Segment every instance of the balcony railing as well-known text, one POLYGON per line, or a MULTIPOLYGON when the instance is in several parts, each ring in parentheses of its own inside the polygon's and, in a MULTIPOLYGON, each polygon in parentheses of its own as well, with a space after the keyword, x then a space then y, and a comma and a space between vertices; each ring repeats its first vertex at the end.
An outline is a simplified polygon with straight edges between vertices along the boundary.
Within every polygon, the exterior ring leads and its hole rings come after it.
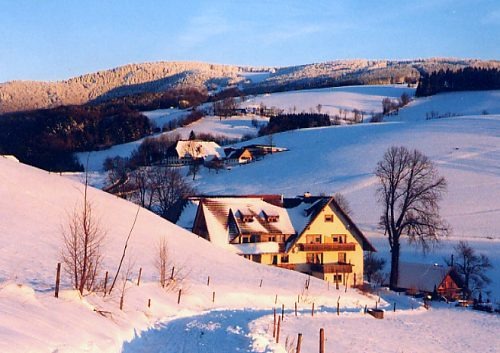
POLYGON ((355 243, 317 243, 313 244, 298 244, 298 247, 300 251, 355 251, 355 243))
POLYGON ((288 269, 291 270, 295 270, 296 268, 296 264, 280 263, 282 264, 278 264, 275 266, 282 268, 288 269))
POLYGON ((350 264, 334 263, 329 263, 327 264, 310 264, 311 270, 314 271, 325 273, 352 273, 352 265, 350 264))

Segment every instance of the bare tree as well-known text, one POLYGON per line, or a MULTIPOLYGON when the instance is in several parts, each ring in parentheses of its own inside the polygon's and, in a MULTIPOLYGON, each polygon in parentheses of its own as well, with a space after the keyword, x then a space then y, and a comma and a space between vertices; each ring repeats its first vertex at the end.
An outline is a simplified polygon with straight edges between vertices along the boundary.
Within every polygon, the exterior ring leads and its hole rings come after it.
POLYGON ((162 288, 166 287, 168 277, 167 273, 168 269, 168 249, 166 237, 162 237, 159 241, 157 248, 157 256, 155 262, 155 266, 158 271, 160 284, 162 288))
POLYGON ((155 169, 153 180, 155 186, 156 200, 156 207, 159 214, 165 218, 167 217, 171 207, 175 205, 179 201, 188 196, 194 194, 194 189, 186 182, 181 174, 177 169, 165 167, 160 167, 155 169))
POLYGON ((452 262, 447 260, 446 261, 448 265, 454 267, 457 272, 463 277, 464 283, 463 294, 465 298, 469 298, 474 291, 479 291, 492 281, 486 276, 486 271, 493 267, 488 257, 483 254, 476 254, 475 250, 469 245, 467 241, 460 241, 454 248, 454 259, 457 260, 452 262))
POLYGON ((349 216, 352 216, 353 214, 352 208, 351 208, 348 200, 342 193, 338 192, 334 194, 333 197, 337 203, 344 212, 346 214, 349 216))
POLYGON ((73 286, 83 295, 84 290, 91 291, 95 289, 96 284, 96 279, 100 271, 102 256, 102 248, 106 233, 100 224, 99 220, 94 213, 93 204, 89 202, 87 194, 88 184, 88 178, 86 174, 83 201, 83 205, 75 208, 73 212, 69 217, 68 223, 66 227, 62 226, 63 241, 63 245, 61 257, 66 271, 71 277, 73 286))
POLYGON ((383 207, 383 212, 379 224, 380 228, 384 230, 388 238, 391 251, 391 264, 390 285, 391 289, 396 289, 398 278, 400 247, 400 241, 402 236, 408 237, 409 242, 421 246, 425 252, 443 236, 449 235, 449 226, 441 219, 438 202, 446 190, 446 182, 444 178, 439 176, 434 163, 427 157, 417 150, 410 151, 405 147, 399 147, 393 146, 388 149, 377 165, 375 173, 379 180, 380 184, 377 190, 379 201, 383 207))

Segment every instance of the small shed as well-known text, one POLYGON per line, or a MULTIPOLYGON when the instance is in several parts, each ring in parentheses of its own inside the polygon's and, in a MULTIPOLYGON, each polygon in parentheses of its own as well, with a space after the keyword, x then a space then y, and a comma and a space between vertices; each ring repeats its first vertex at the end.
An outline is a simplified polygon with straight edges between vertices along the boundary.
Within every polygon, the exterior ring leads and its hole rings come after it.
POLYGON ((438 295, 442 296, 450 300, 454 300, 461 297, 462 285, 462 281, 460 277, 452 267, 447 267, 437 264, 410 263, 406 262, 399 262, 398 288, 412 294, 420 293, 431 294, 436 290, 438 295))

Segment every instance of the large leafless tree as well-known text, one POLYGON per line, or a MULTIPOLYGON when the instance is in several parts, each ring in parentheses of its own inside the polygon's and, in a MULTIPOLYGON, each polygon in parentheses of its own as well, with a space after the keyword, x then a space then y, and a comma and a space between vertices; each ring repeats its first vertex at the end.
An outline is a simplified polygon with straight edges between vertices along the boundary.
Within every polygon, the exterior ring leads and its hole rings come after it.
POLYGON ((438 203, 446 189, 446 180, 440 176, 434 163, 426 156, 417 150, 409 150, 405 147, 392 146, 386 151, 381 161, 378 162, 375 173, 380 183, 377 191, 383 210, 379 225, 388 237, 391 253, 390 287, 394 290, 397 286, 399 271, 399 261, 401 242, 401 237, 406 236, 410 243, 416 244, 426 251, 443 236, 449 235, 449 227, 440 215, 438 203))

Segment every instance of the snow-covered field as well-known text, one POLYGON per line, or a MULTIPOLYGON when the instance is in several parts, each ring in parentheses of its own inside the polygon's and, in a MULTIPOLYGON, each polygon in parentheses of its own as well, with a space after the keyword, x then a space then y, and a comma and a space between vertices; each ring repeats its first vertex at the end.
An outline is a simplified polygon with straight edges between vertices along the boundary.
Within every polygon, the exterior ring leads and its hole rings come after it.
MULTIPOLYGON (((197 314, 215 308, 239 309, 248 308, 269 310, 274 304, 275 296, 288 307, 292 306, 298 295, 305 299, 312 298, 319 304, 333 306, 335 298, 322 281, 313 278, 310 291, 303 289, 307 277, 297 272, 256 264, 225 250, 220 249, 190 233, 145 210, 140 210, 124 264, 133 263, 131 279, 127 286, 124 310, 119 310, 120 290, 115 289, 111 296, 92 295, 81 298, 69 289, 68 276, 63 274, 63 290, 59 299, 53 297, 56 264, 60 259, 62 243, 61 227, 67 225, 69 215, 82 200, 83 184, 0 157, 0 320, 0 352, 119 352, 123 340, 133 339, 135 330, 143 330, 161 321, 197 314), (181 304, 177 304, 177 291, 165 291, 157 284, 158 274, 154 264, 157 244, 161 237, 167 238, 170 264, 180 270, 185 279, 177 284, 183 292, 181 304), (141 286, 135 285, 140 267, 142 270, 141 286), (151 308, 147 307, 148 298, 152 300, 151 308), (216 294, 215 304, 212 301, 214 290, 216 294), (104 311, 104 317, 94 310, 104 311), (210 275, 210 286, 206 285, 210 275)), ((96 189, 89 189, 89 197, 100 220, 100 226, 108 232, 104 247, 103 269, 113 274, 118 265, 124 243, 132 225, 137 206, 96 189)), ((344 297, 346 305, 355 307, 373 301, 350 290, 344 297)))
MULTIPOLYGON (((303 332, 302 353, 317 352, 319 327, 325 328, 326 351, 375 352, 497 352, 499 345, 500 319, 498 315, 478 313, 438 305, 427 311, 411 298, 382 292, 380 306, 387 309, 385 320, 376 320, 360 312, 363 305, 374 306, 377 296, 330 288, 323 282, 312 278, 310 290, 303 290, 306 275, 256 264, 218 248, 145 210, 140 211, 128 253, 134 264, 125 298, 124 311, 119 310, 119 290, 104 299, 101 294, 80 297, 69 289, 68 278, 64 277, 61 298, 53 298, 55 269, 60 257, 61 227, 67 224, 68 215, 82 199, 82 186, 79 182, 17 163, 0 157, 0 352, 120 352, 124 341, 133 341, 123 346, 123 352, 287 352, 285 344, 303 332), (171 264, 184 271, 181 304, 177 304, 177 291, 165 291, 158 286, 154 261, 157 244, 162 235, 167 238, 171 264), (272 341, 272 307, 281 308, 281 303, 288 310, 282 328, 280 345, 272 341), (291 311, 298 296, 300 300, 298 319, 291 311), (143 270, 141 286, 134 285, 139 268, 143 270), (340 295, 341 316, 333 311, 340 295), (313 301, 318 311, 310 318, 310 309, 313 301), (398 312, 391 313, 392 302, 397 302, 398 312)), ((405 247, 402 258, 440 263, 459 239, 467 239, 478 251, 488 255, 496 268, 489 272, 493 280, 492 299, 500 299, 500 126, 500 115, 478 115, 484 110, 491 114, 500 113, 500 103, 496 92, 462 92, 414 101, 391 122, 293 131, 274 135, 274 143, 291 151, 266 156, 263 160, 216 174, 202 170, 195 184, 201 193, 281 193, 292 196, 308 191, 315 193, 342 192, 351 203, 354 220, 369 237, 382 256, 388 256, 386 241, 376 227, 380 211, 374 192, 377 184, 372 172, 387 147, 396 144, 419 149, 437 163, 439 170, 448 180, 448 192, 443 202, 443 216, 453 225, 454 233, 441 247, 425 257, 418 252, 405 247), (432 106, 434 111, 473 115, 426 121, 424 115, 432 106)), ((138 206, 91 188, 89 195, 108 235, 105 247, 104 269, 114 273, 138 206)))
POLYGON ((244 106, 260 106, 261 103, 269 107, 273 106, 283 109, 286 113, 293 112, 317 112, 318 103, 322 106, 320 112, 332 115, 339 114, 339 109, 348 110, 350 118, 352 109, 356 109, 366 112, 366 114, 373 112, 377 113, 382 111, 382 100, 387 97, 395 99, 400 97, 404 92, 412 97, 416 89, 407 87, 404 85, 387 85, 383 86, 351 86, 331 88, 291 91, 263 95, 259 95, 249 99, 242 104, 244 106))

